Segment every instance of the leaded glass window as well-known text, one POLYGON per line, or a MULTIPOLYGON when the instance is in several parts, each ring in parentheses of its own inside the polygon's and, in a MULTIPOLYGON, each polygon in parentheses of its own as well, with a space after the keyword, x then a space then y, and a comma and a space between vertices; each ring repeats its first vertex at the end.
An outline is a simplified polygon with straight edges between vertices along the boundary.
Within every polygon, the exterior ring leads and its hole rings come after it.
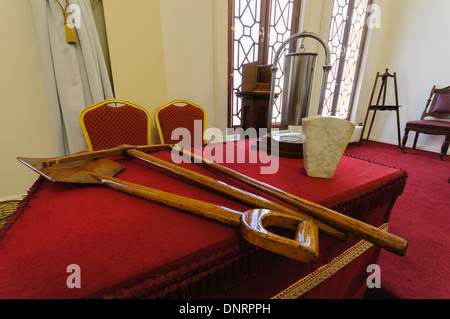
MULTIPOLYGON (((299 13, 300 7, 299 0, 229 0, 229 23, 230 27, 229 38, 229 90, 228 94, 229 110, 229 116, 228 127, 236 127, 241 125, 241 103, 240 99, 236 97, 236 92, 240 90, 242 82, 242 65, 248 63, 257 61, 259 65, 271 64, 276 51, 281 44, 293 34, 298 32, 299 13)), ((279 71, 277 76, 276 91, 278 94, 282 89, 282 75, 284 67, 284 59, 282 55, 280 59, 279 71)), ((279 98, 274 106, 273 122, 278 122, 280 119, 280 99, 279 98)))
POLYGON ((366 24, 368 6, 372 4, 373 0, 335 0, 334 3, 329 36, 329 45, 331 53, 331 60, 332 68, 329 75, 322 115, 331 115, 346 119, 350 118, 354 95, 354 91, 360 69, 361 57, 364 47, 365 40, 367 32, 367 22, 366 24))

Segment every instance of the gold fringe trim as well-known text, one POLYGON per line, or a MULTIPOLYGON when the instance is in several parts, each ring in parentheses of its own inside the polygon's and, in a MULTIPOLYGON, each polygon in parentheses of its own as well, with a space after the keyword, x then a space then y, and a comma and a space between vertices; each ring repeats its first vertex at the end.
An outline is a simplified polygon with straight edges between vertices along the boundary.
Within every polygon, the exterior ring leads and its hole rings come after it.
POLYGON ((20 201, 18 200, 10 200, 12 201, 8 201, 0 202, 0 228, 1 228, 5 225, 8 220, 16 210, 20 203, 20 201))
MULTIPOLYGON (((312 289, 336 273, 365 252, 374 245, 366 240, 362 240, 341 254, 330 262, 324 265, 300 280, 290 286, 270 299, 296 299, 312 289)), ((379 227, 379 229, 387 231, 388 229, 388 222, 379 227)))

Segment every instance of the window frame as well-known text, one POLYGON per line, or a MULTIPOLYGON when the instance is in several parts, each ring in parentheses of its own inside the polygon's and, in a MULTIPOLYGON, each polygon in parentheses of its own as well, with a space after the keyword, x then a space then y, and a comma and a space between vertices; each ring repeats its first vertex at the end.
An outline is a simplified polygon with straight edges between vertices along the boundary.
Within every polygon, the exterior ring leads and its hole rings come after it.
MULTIPOLYGON (((234 65, 234 18, 234 6, 236 1, 247 1, 245 0, 228 0, 228 70, 227 93, 227 127, 231 128, 241 126, 239 125, 233 125, 233 108, 235 87, 233 85, 233 80, 235 68, 234 65)), ((261 5, 259 33, 258 50, 258 65, 271 64, 268 60, 271 50, 273 51, 272 56, 277 49, 268 45, 269 43, 270 30, 272 25, 270 16, 272 11, 271 5, 273 0, 259 0, 261 5)), ((298 32, 300 24, 301 4, 302 0, 293 0, 292 11, 292 15, 290 29, 290 34, 292 35, 298 32)), ((293 52, 296 48, 295 41, 288 47, 289 52, 293 52)))
MULTIPOLYGON (((347 50, 349 45, 349 39, 351 31, 353 17, 356 0, 349 0, 349 7, 346 18, 344 35, 340 44, 342 47, 340 52, 338 69, 336 79, 336 84, 334 88, 326 88, 331 91, 332 97, 332 101, 330 110, 329 112, 324 100, 323 108, 321 114, 335 116, 338 111, 338 105, 341 94, 341 87, 343 81, 347 50), (347 15, 349 11, 351 14, 347 15)), ((368 17, 367 9, 374 4, 375 0, 368 0, 365 10, 365 16, 358 53, 354 77, 352 81, 349 101, 348 104, 347 115, 344 119, 349 120, 352 115, 356 98, 356 94, 362 67, 363 58, 366 48, 369 29, 367 21, 368 17)), ((328 44, 332 40, 331 35, 331 25, 328 37, 328 44)), ((329 77, 327 84, 331 86, 334 79, 330 81, 329 77)), ((332 14, 330 22, 333 23, 334 16, 332 14)), ((334 0, 333 5, 339 0, 334 0)))

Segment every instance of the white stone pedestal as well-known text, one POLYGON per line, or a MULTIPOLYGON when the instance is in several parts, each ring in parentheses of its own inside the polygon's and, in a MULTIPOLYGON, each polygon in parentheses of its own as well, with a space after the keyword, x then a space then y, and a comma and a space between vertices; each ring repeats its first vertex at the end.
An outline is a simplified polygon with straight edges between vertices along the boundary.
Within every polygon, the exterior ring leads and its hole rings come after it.
POLYGON ((348 121, 334 117, 329 117, 318 115, 305 118, 302 121, 303 152, 304 162, 304 166, 308 176, 329 179, 333 178, 335 172, 346 148, 353 134, 356 125, 348 121))

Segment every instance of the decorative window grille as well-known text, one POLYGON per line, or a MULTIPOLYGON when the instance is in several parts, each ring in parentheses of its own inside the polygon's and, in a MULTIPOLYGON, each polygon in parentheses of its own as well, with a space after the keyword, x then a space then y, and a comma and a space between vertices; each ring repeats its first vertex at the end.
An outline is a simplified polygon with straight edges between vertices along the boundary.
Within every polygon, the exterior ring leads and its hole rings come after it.
POLYGON ((331 60, 332 68, 329 75, 325 96, 324 106, 322 114, 337 116, 344 119, 350 118, 354 95, 355 86, 357 82, 361 64, 361 56, 364 50, 364 46, 367 32, 367 22, 366 24, 368 6, 372 4, 374 0, 335 0, 334 4, 329 37, 329 45, 331 53, 331 60))
MULTIPOLYGON (((279 46, 293 34, 298 32, 298 28, 300 5, 300 0, 229 0, 229 79, 228 83, 229 89, 228 95, 229 113, 228 127, 236 127, 241 125, 241 100, 235 96, 240 89, 242 84, 242 65, 251 62, 257 61, 259 65, 271 64, 274 56, 279 46)), ((282 78, 284 67, 284 59, 282 55, 280 58, 279 70, 277 75, 276 92, 280 94, 282 87, 282 78)), ((279 97, 274 107, 273 122, 279 122, 281 101, 279 97)))

